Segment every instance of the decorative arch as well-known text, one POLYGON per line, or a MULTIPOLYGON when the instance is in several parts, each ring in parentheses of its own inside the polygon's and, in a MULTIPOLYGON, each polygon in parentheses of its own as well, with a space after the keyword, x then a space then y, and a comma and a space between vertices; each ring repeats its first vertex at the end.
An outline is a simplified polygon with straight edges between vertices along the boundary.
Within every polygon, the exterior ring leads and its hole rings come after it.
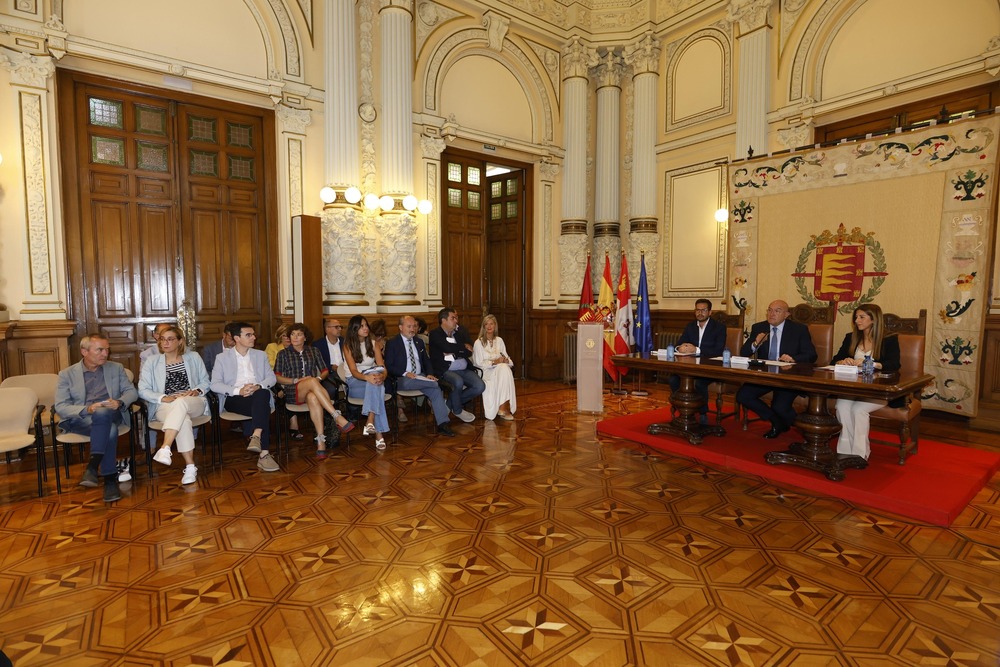
POLYGON ((667 88, 666 113, 667 131, 702 122, 707 119, 729 115, 731 111, 732 67, 732 47, 730 35, 720 27, 711 27, 697 31, 684 39, 670 45, 667 50, 667 88), (673 116, 673 107, 672 100, 675 93, 676 71, 689 49, 703 40, 709 40, 718 47, 722 55, 722 104, 717 108, 687 118, 675 120, 673 116))
POLYGON ((244 0, 260 28, 268 59, 268 78, 278 80, 288 77, 299 81, 303 80, 302 65, 302 41, 285 0, 244 0), (276 65, 274 41, 280 41, 284 58, 283 71, 279 71, 276 65), (277 35, 272 36, 272 31, 260 9, 265 5, 277 29, 277 35))
POLYGON ((554 141, 554 114, 553 93, 540 72, 545 72, 544 66, 512 39, 505 37, 502 42, 502 49, 498 52, 489 47, 489 35, 485 28, 466 28, 457 30, 443 39, 433 48, 422 71, 423 79, 423 106, 426 111, 438 111, 443 80, 449 69, 458 61, 468 55, 477 55, 491 58, 510 71, 521 86, 529 103, 533 129, 533 141, 537 143, 554 141))

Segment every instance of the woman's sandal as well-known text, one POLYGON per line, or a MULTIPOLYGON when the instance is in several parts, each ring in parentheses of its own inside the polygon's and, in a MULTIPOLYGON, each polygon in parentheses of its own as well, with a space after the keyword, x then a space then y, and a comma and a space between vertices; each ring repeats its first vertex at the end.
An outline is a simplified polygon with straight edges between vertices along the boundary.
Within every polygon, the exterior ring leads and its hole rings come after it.
POLYGON ((375 441, 375 445, 376 449, 380 451, 386 449, 386 443, 384 439, 385 438, 380 438, 375 441))
POLYGON ((293 440, 300 441, 304 439, 303 434, 298 430, 291 429, 290 432, 290 439, 293 440))
POLYGON ((370 424, 366 424, 363 430, 363 435, 367 436, 371 435, 375 433, 375 428, 374 424, 368 423, 370 424))

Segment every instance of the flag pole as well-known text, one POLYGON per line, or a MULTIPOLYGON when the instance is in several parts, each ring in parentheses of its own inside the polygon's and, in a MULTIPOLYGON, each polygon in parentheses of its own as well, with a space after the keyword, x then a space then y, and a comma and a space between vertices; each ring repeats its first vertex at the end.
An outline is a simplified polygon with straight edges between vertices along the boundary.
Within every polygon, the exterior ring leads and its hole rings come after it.
MULTIPOLYGON (((638 336, 635 336, 636 342, 636 351, 642 356, 647 356, 651 350, 652 344, 651 335, 649 331, 650 319, 648 299, 648 287, 645 268, 645 253, 642 249, 640 253, 641 261, 641 267, 639 285, 637 291, 637 311, 636 322, 644 321, 644 329, 641 343, 638 336)), ((642 371, 636 368, 635 388, 632 392, 632 396, 643 397, 648 396, 649 392, 641 388, 641 381, 642 371)))

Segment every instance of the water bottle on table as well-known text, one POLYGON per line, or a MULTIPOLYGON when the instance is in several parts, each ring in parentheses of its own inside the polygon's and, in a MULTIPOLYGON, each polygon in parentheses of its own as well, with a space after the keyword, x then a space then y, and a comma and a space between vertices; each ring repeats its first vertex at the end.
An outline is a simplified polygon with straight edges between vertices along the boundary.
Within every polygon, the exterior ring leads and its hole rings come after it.
POLYGON ((675 348, 673 344, 666 346, 666 359, 672 362, 675 358, 675 348))

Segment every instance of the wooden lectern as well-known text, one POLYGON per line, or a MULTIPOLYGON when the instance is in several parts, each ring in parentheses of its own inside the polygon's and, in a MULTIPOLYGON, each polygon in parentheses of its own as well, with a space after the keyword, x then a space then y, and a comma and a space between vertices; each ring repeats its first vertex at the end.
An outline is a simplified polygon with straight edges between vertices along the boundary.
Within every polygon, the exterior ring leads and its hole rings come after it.
POLYGON ((580 323, 577 328, 577 408, 579 412, 601 413, 603 409, 603 374, 604 332, 602 323, 580 323))

